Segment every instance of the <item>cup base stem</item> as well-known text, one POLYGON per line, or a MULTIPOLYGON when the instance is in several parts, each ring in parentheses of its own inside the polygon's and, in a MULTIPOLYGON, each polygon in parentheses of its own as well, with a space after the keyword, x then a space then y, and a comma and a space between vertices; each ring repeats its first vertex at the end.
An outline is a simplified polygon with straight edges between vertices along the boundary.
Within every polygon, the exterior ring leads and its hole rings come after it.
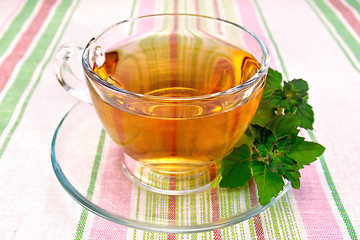
POLYGON ((184 195, 206 190, 211 187, 211 183, 216 177, 218 173, 213 169, 216 169, 214 165, 200 168, 193 171, 168 173, 170 172, 163 172, 146 166, 137 161, 125 154, 124 160, 122 165, 123 171, 128 178, 136 185, 150 191, 161 194, 168 195, 184 195))

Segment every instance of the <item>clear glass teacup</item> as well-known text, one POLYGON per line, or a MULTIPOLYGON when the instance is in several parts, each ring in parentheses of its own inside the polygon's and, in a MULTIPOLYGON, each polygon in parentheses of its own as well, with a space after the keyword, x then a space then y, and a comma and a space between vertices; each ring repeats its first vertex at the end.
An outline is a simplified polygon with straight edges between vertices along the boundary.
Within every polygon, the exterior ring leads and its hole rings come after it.
POLYGON ((140 17, 115 24, 90 41, 83 47, 78 44, 68 44, 61 47, 58 51, 54 61, 58 80, 65 89, 75 96, 92 104, 107 133, 123 150, 124 156, 119 156, 123 163, 125 173, 131 180, 155 192, 177 195, 205 189, 218 176, 222 158, 230 152, 247 128, 255 113, 261 98, 269 63, 269 53, 264 43, 254 34, 245 28, 229 21, 203 16, 187 14, 160 14, 140 17), (80 55, 87 89, 75 75, 75 63, 80 55))

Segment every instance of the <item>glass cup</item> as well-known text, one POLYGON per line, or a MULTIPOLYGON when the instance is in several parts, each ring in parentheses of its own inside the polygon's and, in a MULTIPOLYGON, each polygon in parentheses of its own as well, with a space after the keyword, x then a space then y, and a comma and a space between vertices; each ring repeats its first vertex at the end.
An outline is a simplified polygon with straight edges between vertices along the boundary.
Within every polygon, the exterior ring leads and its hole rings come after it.
POLYGON ((140 17, 115 24, 88 42, 85 47, 72 43, 60 47, 56 54, 54 61, 57 78, 62 86, 71 94, 82 100, 92 104, 107 133, 123 150, 124 155, 119 157, 125 173, 132 181, 154 192, 173 195, 185 194, 207 188, 218 175, 222 159, 230 152, 247 128, 253 117, 260 101, 269 63, 269 53, 264 43, 254 34, 245 28, 229 21, 203 16, 187 14, 160 14, 140 17), (85 77, 81 78, 74 73, 84 72, 85 77), (77 69, 76 64, 82 62, 82 70, 77 69))

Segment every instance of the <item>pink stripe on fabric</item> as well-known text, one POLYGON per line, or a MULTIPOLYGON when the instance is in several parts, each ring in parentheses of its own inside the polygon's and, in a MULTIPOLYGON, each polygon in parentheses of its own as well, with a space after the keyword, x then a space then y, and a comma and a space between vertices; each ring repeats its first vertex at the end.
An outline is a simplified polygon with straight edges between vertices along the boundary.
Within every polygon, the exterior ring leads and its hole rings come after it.
MULTIPOLYGON (((171 70, 171 77, 172 81, 171 86, 176 86, 177 82, 176 66, 177 58, 177 43, 178 45, 177 36, 178 20, 176 16, 175 19, 174 28, 170 36, 170 48, 171 70)), ((172 195, 169 196, 168 215, 168 221, 169 225, 174 225, 176 222, 176 196, 172 195)), ((176 190, 176 176, 173 176, 175 177, 170 179, 170 184, 169 189, 172 190, 176 190)), ((176 155, 176 136, 174 132, 172 139, 171 140, 173 143, 173 155, 176 155)), ((168 240, 175 240, 176 238, 175 234, 174 233, 170 233, 167 237, 168 240)), ((177 8, 178 3, 177 0, 175 0, 174 3, 174 13, 178 13, 178 6, 177 8)), ((173 114, 176 116, 176 113, 173 114)), ((175 121, 174 124, 176 124, 175 121)))
MULTIPOLYGON (((120 147, 115 143, 111 141, 108 151, 107 159, 105 159, 106 163, 103 174, 99 200, 97 204, 101 207, 116 214, 117 213, 124 217, 129 217, 130 213, 132 192, 132 184, 124 174, 119 174, 122 169, 122 163, 124 156, 124 154, 120 147), (119 203, 115 206, 112 203, 114 202, 119 203), (121 206, 121 210, 117 207, 117 206, 121 206)), ((95 216, 89 239, 126 239, 127 227, 111 222, 99 216, 95 216)))
POLYGON ((171 240, 176 240, 176 235, 174 233, 170 233, 169 235, 168 233, 168 238, 166 239, 171 240))
MULTIPOLYGON (((176 197, 175 195, 171 195, 169 196, 168 213, 168 224, 171 225, 175 225, 176 221, 176 197)), ((175 175, 171 177, 170 176, 169 190, 176 190, 176 177, 175 175)))
MULTIPOLYGON (((168 224, 171 225, 175 225, 176 223, 176 197, 175 195, 171 195, 169 196, 168 211, 168 224)), ((170 178, 169 189, 170 190, 176 190, 176 177, 175 175, 170 178)), ((167 237, 168 240, 175 240, 175 234, 173 233, 169 233, 167 237)))
MULTIPOLYGON (((293 190, 299 211, 303 221, 307 235, 311 239, 342 239, 342 234, 340 228, 331 208, 321 183, 319 175, 314 164, 311 164, 300 171, 301 175, 301 188, 298 190, 293 190), (320 222, 318 216, 323 216, 320 222)), ((304 136, 302 129, 299 135, 304 136)))
POLYGON ((18 12, 19 13, 23 6, 26 1, 27 0, 22 0, 20 1, 19 1, 15 7, 8 16, 0 27, 0 33, 2 33, 6 26, 9 25, 10 21, 11 21, 15 18, 15 14, 16 16, 18 12))
POLYGON ((336 0, 329 0, 332 5, 339 11, 359 37, 360 37, 360 22, 356 17, 352 11, 345 5, 344 5, 342 1, 336 0))
MULTIPOLYGON (((140 0, 139 3, 138 17, 146 15, 149 15, 154 14, 155 10, 156 2, 156 0, 140 0)), ((148 30, 149 30, 149 28, 145 29, 148 30)))
MULTIPOLYGON (((98 205, 114 212, 118 211, 113 208, 111 202, 121 202, 121 216, 130 217, 131 199, 136 196, 132 196, 132 188, 133 184, 128 180, 124 174, 118 174, 119 171, 123 171, 119 167, 124 155, 117 143, 111 142, 103 177, 103 182, 101 186, 99 201, 98 205), (121 187, 117 188, 115 184, 105 184, 110 182, 117 183, 121 183, 121 187)), ((90 239, 126 239, 127 233, 129 228, 106 220, 100 217, 95 216, 92 228, 91 227, 90 239)), ((140 6, 137 15, 138 16, 153 14, 157 0, 141 0, 136 3, 140 6)), ((139 35, 154 27, 154 21, 148 21, 146 27, 145 24, 140 24, 136 31, 135 35, 139 35)))
MULTIPOLYGON (((310 238, 315 238, 321 236, 328 236, 330 231, 332 236, 341 238, 341 233, 337 222, 326 197, 324 190, 320 184, 319 175, 313 166, 303 168, 301 180, 302 183, 301 190, 296 190, 294 191, 297 204, 306 229, 306 231, 310 238), (321 218, 321 221, 315 217, 323 214, 326 214, 326 218, 321 218)), ((244 22, 247 27, 261 38, 269 48, 271 47, 267 38, 266 38, 264 33, 256 16, 256 11, 251 0, 237 0, 239 9, 241 13, 244 22)), ((258 215, 254 217, 255 226, 257 234, 260 220, 257 219, 258 215)), ((274 69, 275 61, 272 61, 271 67, 274 69)), ((250 195, 252 195, 252 187, 250 187, 250 195)), ((330 238, 324 237, 325 240, 330 238)), ((263 238, 263 231, 261 235, 263 238)))
MULTIPOLYGON (((212 221, 215 222, 219 219, 219 206, 218 193, 217 189, 213 189, 212 187, 211 192, 211 197, 212 215, 212 221)), ((214 238, 212 238, 216 240, 220 240, 222 239, 221 235, 221 231, 219 230, 214 230, 213 233, 214 238)))
MULTIPOLYGON (((268 48, 271 56, 271 53, 275 52, 275 51, 269 43, 269 42, 263 30, 257 17, 256 10, 253 4, 253 0, 237 0, 237 5, 238 9, 241 14, 240 14, 243 25, 245 27, 258 36, 265 44, 268 48)), ((274 60, 270 62, 270 67, 276 69, 276 65, 274 60)))
MULTIPOLYGON (((260 216, 260 214, 257 215, 253 217, 254 222, 255 230, 257 237, 257 239, 259 239, 263 240, 264 238, 264 233, 262 224, 260 216)), ((251 206, 253 207, 257 205, 258 205, 256 190, 256 186, 254 181, 253 179, 249 181, 249 191, 251 206)))
MULTIPOLYGON (((220 14, 219 7, 217 1, 218 0, 214 0, 214 5, 217 19, 218 18, 220 18, 220 14)), ((222 31, 220 25, 220 23, 218 23, 218 28, 217 26, 219 34, 222 35, 222 31)))
MULTIPOLYGON (((140 16, 149 15, 154 13, 155 9, 156 0, 141 0, 139 4, 138 16, 140 16)), ((137 31, 139 33, 143 33, 150 30, 154 28, 155 24, 155 20, 151 19, 152 20, 147 20, 146 24, 140 24, 137 31)))
MULTIPOLYGON (((144 33, 154 28, 155 24, 155 20, 151 19, 148 19, 144 22, 138 22, 138 24, 135 30, 135 34, 131 34, 131 35, 121 40, 110 46, 107 50, 108 51, 115 49, 132 40, 135 39, 140 36, 144 33)), ((154 14, 155 10, 156 0, 140 0, 138 4, 140 6, 137 13, 137 17, 154 14)))
MULTIPOLYGON (((215 222, 219 219, 219 201, 218 190, 212 188, 211 191, 211 196, 212 216, 212 221, 215 222)), ((213 235, 215 240, 220 240, 222 239, 221 232, 219 229, 213 231, 213 235)), ((220 18, 220 14, 219 7, 217 1, 218 0, 214 0, 214 6, 217 19, 218 18, 220 18)), ((217 26, 219 34, 222 35, 222 31, 220 25, 220 23, 219 22, 217 26)), ((212 171, 211 170, 210 179, 215 179, 215 173, 212 171)), ((197 9, 196 8, 198 14, 198 7, 197 9)))
POLYGON ((309 239, 342 239, 342 234, 340 228, 331 208, 320 181, 320 179, 314 164, 310 165, 301 170, 301 186, 300 190, 294 190, 294 193, 298 208, 301 214, 302 219, 309 239), (320 222, 318 216, 322 216, 320 222))
MULTIPOLYGON (((269 42, 265 36, 265 35, 258 19, 257 18, 256 10, 251 0, 237 0, 237 6, 240 13, 241 19, 243 26, 250 30, 250 31, 254 33, 263 41, 270 51, 270 46, 269 42)), ((259 214, 253 217, 256 235, 257 235, 257 239, 264 239, 264 232, 260 216, 259 214)), ((253 178, 249 183, 249 187, 250 201, 252 207, 258 204, 256 192, 256 186, 253 178)), ((275 60, 270 63, 271 68, 276 68, 275 60)))
POLYGON ((12 51, 4 60, 0 66, 0 92, 2 91, 9 79, 15 67, 23 57, 27 51, 35 37, 37 35, 45 21, 48 16, 51 9, 55 4, 56 0, 48 0, 43 2, 37 14, 21 37, 16 45, 12 51))

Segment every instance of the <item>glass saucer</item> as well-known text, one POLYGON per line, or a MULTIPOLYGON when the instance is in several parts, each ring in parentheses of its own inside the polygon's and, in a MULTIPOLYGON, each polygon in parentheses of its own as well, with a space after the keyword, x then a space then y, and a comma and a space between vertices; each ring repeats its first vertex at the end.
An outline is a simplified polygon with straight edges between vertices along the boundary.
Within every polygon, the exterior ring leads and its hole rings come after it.
POLYGON ((51 160, 55 174, 63 187, 77 202, 90 211, 104 218, 119 224, 137 229, 169 233, 191 233, 208 231, 230 226, 248 219, 260 213, 272 205, 284 195, 290 187, 290 182, 286 183, 283 191, 266 206, 262 206, 258 203, 255 184, 251 182, 244 187, 232 189, 218 188, 214 189, 210 187, 203 191, 185 195, 168 195, 152 192, 135 184, 127 178, 123 170, 122 162, 126 157, 119 146, 114 143, 105 133, 92 108, 89 104, 78 102, 61 120, 54 134, 51 147, 51 160))

